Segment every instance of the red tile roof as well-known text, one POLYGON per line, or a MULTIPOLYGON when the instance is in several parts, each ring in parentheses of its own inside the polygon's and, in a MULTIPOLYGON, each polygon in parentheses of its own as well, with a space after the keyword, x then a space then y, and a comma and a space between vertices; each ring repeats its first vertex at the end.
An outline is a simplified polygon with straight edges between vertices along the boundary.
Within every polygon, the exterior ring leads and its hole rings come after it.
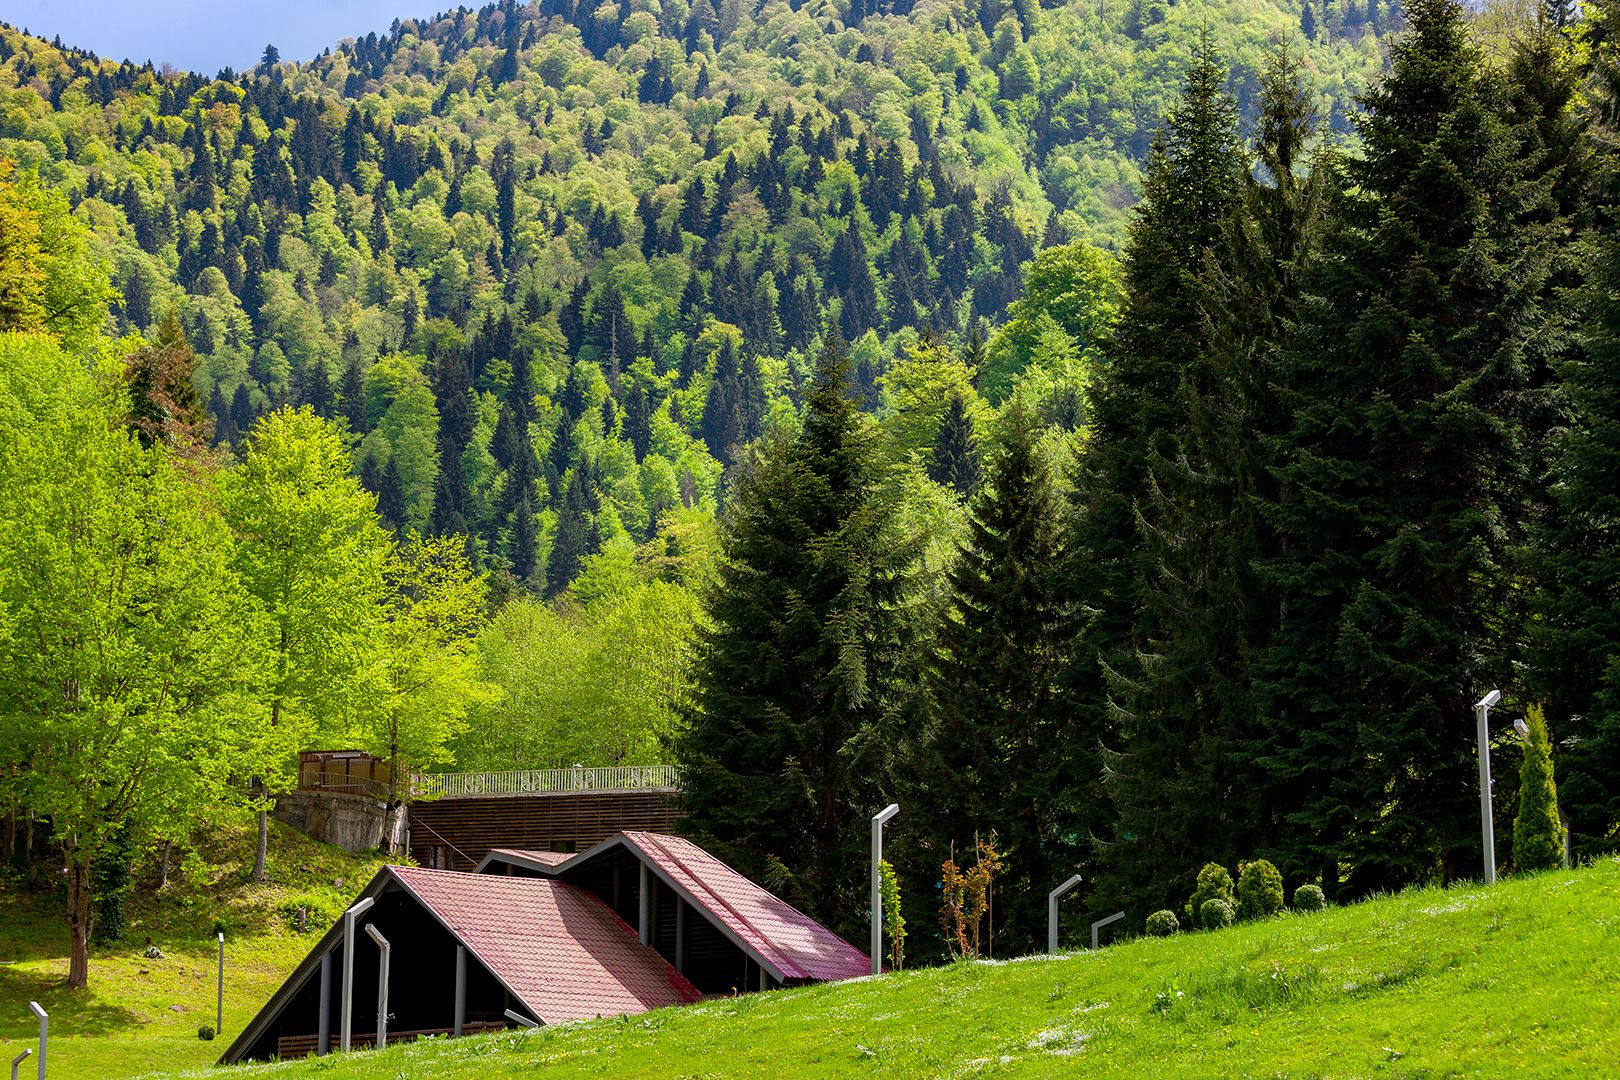
POLYGON ((870 974, 870 958, 828 929, 689 841, 669 835, 626 831, 623 839, 712 917, 779 974, 782 980, 834 981, 870 974))
POLYGON ((700 1000, 700 992, 650 947, 641 943, 633 930, 598 898, 584 890, 550 878, 519 878, 391 866, 392 875, 443 922, 537 1019, 549 1024, 604 1015, 628 1014, 700 1000))

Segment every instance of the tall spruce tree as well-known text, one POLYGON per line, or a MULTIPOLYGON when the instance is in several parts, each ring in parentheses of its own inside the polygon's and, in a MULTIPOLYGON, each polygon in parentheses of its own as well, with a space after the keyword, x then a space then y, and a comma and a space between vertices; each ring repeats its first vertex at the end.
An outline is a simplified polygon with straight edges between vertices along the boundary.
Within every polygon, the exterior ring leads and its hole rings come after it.
MULTIPOLYGON (((1545 443, 1544 513, 1532 531, 1532 564, 1538 584, 1528 671, 1562 737, 1558 794, 1570 817, 1570 843, 1577 857, 1620 847, 1620 791, 1613 779, 1620 774, 1620 538, 1613 523, 1620 520, 1620 244, 1614 226, 1615 207, 1620 205, 1620 141, 1620 44, 1611 35, 1600 38, 1591 61, 1597 138, 1588 143, 1601 149, 1602 188, 1590 203, 1604 207, 1601 223, 1584 253, 1585 283, 1568 297, 1567 310, 1579 312, 1578 347, 1551 358, 1556 367, 1559 423, 1545 443)), ((1546 80, 1546 69, 1525 63, 1519 85, 1546 80)), ((1609 26, 1619 13, 1607 4, 1609 26)))
POLYGON ((1314 123, 1295 59, 1279 50, 1263 72, 1254 150, 1257 168, 1245 170, 1241 193, 1216 244, 1205 252, 1197 284, 1202 340, 1181 367, 1178 390, 1180 425, 1149 450, 1147 495, 1138 503, 1143 550, 1154 568, 1141 589, 1144 645, 1134 665, 1114 669, 1113 691, 1122 729, 1116 751, 1109 756, 1109 790, 1118 809, 1122 844, 1113 866, 1126 879, 1117 886, 1145 906, 1161 906, 1191 889, 1195 868, 1210 860, 1230 864, 1263 850, 1274 836, 1273 804, 1259 763, 1268 737, 1258 724, 1249 667, 1276 621, 1275 595, 1255 571, 1256 563, 1279 546, 1262 513, 1272 491, 1262 439, 1282 427, 1281 404, 1272 390, 1279 347, 1286 341, 1298 301, 1297 274, 1316 232, 1325 183, 1304 161, 1314 123))
MULTIPOLYGON (((1080 634, 1066 679, 1065 697, 1080 729, 1102 732, 1105 717, 1117 718, 1124 728, 1109 738, 1117 754, 1115 772, 1137 778, 1115 785, 1110 797, 1126 820, 1108 851, 1119 876, 1129 867, 1158 866, 1175 873, 1169 854, 1181 850, 1186 838, 1166 839, 1155 804, 1135 801, 1135 788, 1172 780, 1153 771, 1174 768, 1178 735, 1157 727, 1153 716, 1132 717, 1129 705, 1114 713, 1103 673, 1132 673, 1165 611, 1149 607, 1146 591, 1159 571, 1145 542, 1142 513, 1151 491, 1149 460, 1175 461, 1187 423, 1183 376, 1202 362, 1209 347, 1201 301, 1211 253, 1220 248, 1243 194, 1247 166, 1238 137, 1236 106, 1226 90, 1225 68, 1206 30, 1188 70, 1183 93, 1154 142, 1123 265, 1126 298, 1092 396, 1089 439, 1079 460, 1067 560, 1067 586, 1072 602, 1093 612, 1080 634)), ((1138 881, 1132 899, 1143 899, 1138 881)))
POLYGON ((1408 30, 1394 46, 1391 75, 1368 96, 1358 127, 1364 145, 1328 215, 1322 258, 1308 277, 1306 318, 1278 376, 1292 407, 1289 429, 1272 442, 1280 493, 1268 512, 1289 543, 1266 568, 1282 595, 1283 619, 1265 655, 1259 696, 1276 738, 1264 760, 1270 773, 1302 795, 1276 856, 1286 874, 1323 877, 1324 888, 1358 894, 1461 870, 1477 851, 1470 706, 1481 689, 1503 678, 1512 646, 1505 558, 1525 469, 1515 402, 1525 382, 1520 345, 1536 332, 1538 282, 1518 273, 1510 193, 1515 151, 1500 78, 1483 65, 1455 0, 1415 0, 1406 7, 1408 30))
POLYGON ((919 546, 900 533, 896 514, 878 486, 879 459, 870 426, 850 400, 849 360, 842 340, 833 331, 820 356, 799 433, 777 435, 742 469, 722 520, 720 565, 704 600, 708 623, 695 666, 687 726, 674 748, 682 766, 687 825, 750 874, 844 933, 861 926, 866 903, 865 849, 868 817, 888 795, 879 782, 889 769, 893 733, 887 730, 896 674, 910 650, 913 619, 908 607, 919 546))
POLYGON ((927 677, 926 731, 907 773, 910 788, 902 799, 915 812, 904 828, 923 850, 919 858, 929 886, 950 854, 973 851, 975 837, 994 833, 1005 863, 993 927, 999 949, 1027 952, 1044 938, 1046 891, 1086 859, 1098 796, 1095 752, 1087 769, 1074 770, 1071 750, 1095 749, 1095 741, 1070 730, 1059 701, 1058 676, 1067 663, 1071 616, 1056 579, 1060 538, 1059 505, 1031 406, 1020 393, 1008 404, 1004 435, 992 452, 988 472, 971 508, 968 532, 949 575, 949 603, 935 630, 937 649, 927 677))

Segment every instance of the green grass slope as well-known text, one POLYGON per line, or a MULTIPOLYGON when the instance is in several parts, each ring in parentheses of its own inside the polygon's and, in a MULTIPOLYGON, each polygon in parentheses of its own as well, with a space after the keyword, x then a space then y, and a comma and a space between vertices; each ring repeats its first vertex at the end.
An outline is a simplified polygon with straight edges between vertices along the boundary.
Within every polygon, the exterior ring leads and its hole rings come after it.
MULTIPOLYGON (((215 1023, 216 919, 227 932, 224 1039, 239 1031, 309 949, 319 933, 381 862, 374 857, 353 856, 273 823, 268 882, 256 886, 249 881, 253 829, 223 830, 208 839, 207 861, 173 868, 169 885, 159 893, 141 880, 127 905, 127 931, 122 941, 92 950, 89 990, 74 993, 65 987, 68 945, 61 894, 26 892, 0 882, 0 1067, 37 1040, 37 1025, 27 1007, 37 999, 51 1016, 50 1080, 104 1080, 214 1062, 227 1043, 200 1041, 197 1028, 215 1023), (301 905, 316 912, 301 936, 289 915, 301 905), (161 960, 143 956, 149 942, 163 951, 161 960)), ((31 1060, 22 1073, 34 1076, 31 1060)))
POLYGON ((1425 889, 1326 912, 1166 940, 1137 940, 1095 952, 996 964, 971 963, 868 980, 710 1002, 638 1016, 456 1041, 436 1040, 348 1057, 244 1068, 231 1076, 468 1078, 507 1077, 904 1077, 1102 1075, 1173 1077, 1613 1076, 1620 1058, 1620 859, 1586 869, 1509 881, 1492 888, 1425 889))

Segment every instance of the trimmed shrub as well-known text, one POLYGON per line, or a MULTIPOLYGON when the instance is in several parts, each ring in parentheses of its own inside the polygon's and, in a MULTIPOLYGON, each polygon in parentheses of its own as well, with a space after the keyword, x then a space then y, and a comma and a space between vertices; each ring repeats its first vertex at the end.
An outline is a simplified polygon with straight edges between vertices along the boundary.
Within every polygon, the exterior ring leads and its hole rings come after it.
POLYGON ((1325 895, 1321 887, 1315 884, 1305 884, 1296 888, 1293 899, 1293 907, 1296 912, 1318 912, 1324 910, 1327 905, 1325 895))
POLYGON ((1560 868, 1563 863, 1565 832, 1557 810, 1557 795, 1549 734, 1541 705, 1532 705, 1526 712, 1527 735, 1521 774, 1519 809, 1513 828, 1513 860, 1515 869, 1522 872, 1533 872, 1560 868))
POLYGON ((1268 861, 1262 859, 1248 862, 1241 869, 1236 889, 1237 899, 1236 909, 1238 918, 1245 921, 1268 918, 1280 912, 1284 904, 1284 891, 1282 877, 1276 867, 1268 861))
POLYGON ((1164 909, 1153 913, 1146 919, 1145 930, 1147 935, 1157 937, 1167 937, 1177 933, 1181 930, 1180 922, 1174 912, 1164 909))
POLYGON ((216 1036, 216 1032, 212 1026, 204 1025, 198 1029, 198 1038, 203 1041, 213 1041, 216 1036))
POLYGON ((1230 905, 1235 903, 1233 881, 1228 871, 1217 863, 1207 863, 1199 872, 1195 889, 1184 911, 1193 925, 1201 925, 1201 912, 1204 902, 1213 899, 1222 899, 1230 905))
POLYGON ((1199 910, 1199 924, 1202 929, 1209 930, 1221 929, 1233 925, 1235 918, 1234 906, 1227 899, 1213 898, 1204 901, 1199 910))

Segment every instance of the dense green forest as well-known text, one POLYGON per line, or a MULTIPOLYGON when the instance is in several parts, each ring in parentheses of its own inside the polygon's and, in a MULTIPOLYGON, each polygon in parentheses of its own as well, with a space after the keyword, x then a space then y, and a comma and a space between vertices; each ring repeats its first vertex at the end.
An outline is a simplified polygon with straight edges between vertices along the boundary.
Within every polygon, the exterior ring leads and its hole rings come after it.
MULTIPOLYGON (((1613 160, 1620 81, 1607 11, 1501 5, 1472 18, 1451 2, 1020 4, 569 4, 548 0, 411 20, 313 59, 206 77, 112 62, 0 27, 0 742, 7 856, 36 874, 61 853, 79 986, 96 926, 109 931, 132 869, 181 851, 214 816, 260 810, 305 746, 360 745, 411 771, 679 761, 691 830, 746 871, 845 931, 863 920, 866 817, 898 799, 891 849, 921 958, 966 948, 937 912, 942 880, 996 881, 986 948, 1025 952, 1042 938, 1045 891, 1078 868, 1099 902, 1141 914, 1184 902, 1203 863, 1262 859, 1335 898, 1473 873, 1478 856, 1471 703, 1491 685, 1544 706, 1559 793, 1578 855, 1620 844, 1620 577, 1613 160)), ((1511 781, 1498 791, 1505 836, 1518 801, 1511 781)))

